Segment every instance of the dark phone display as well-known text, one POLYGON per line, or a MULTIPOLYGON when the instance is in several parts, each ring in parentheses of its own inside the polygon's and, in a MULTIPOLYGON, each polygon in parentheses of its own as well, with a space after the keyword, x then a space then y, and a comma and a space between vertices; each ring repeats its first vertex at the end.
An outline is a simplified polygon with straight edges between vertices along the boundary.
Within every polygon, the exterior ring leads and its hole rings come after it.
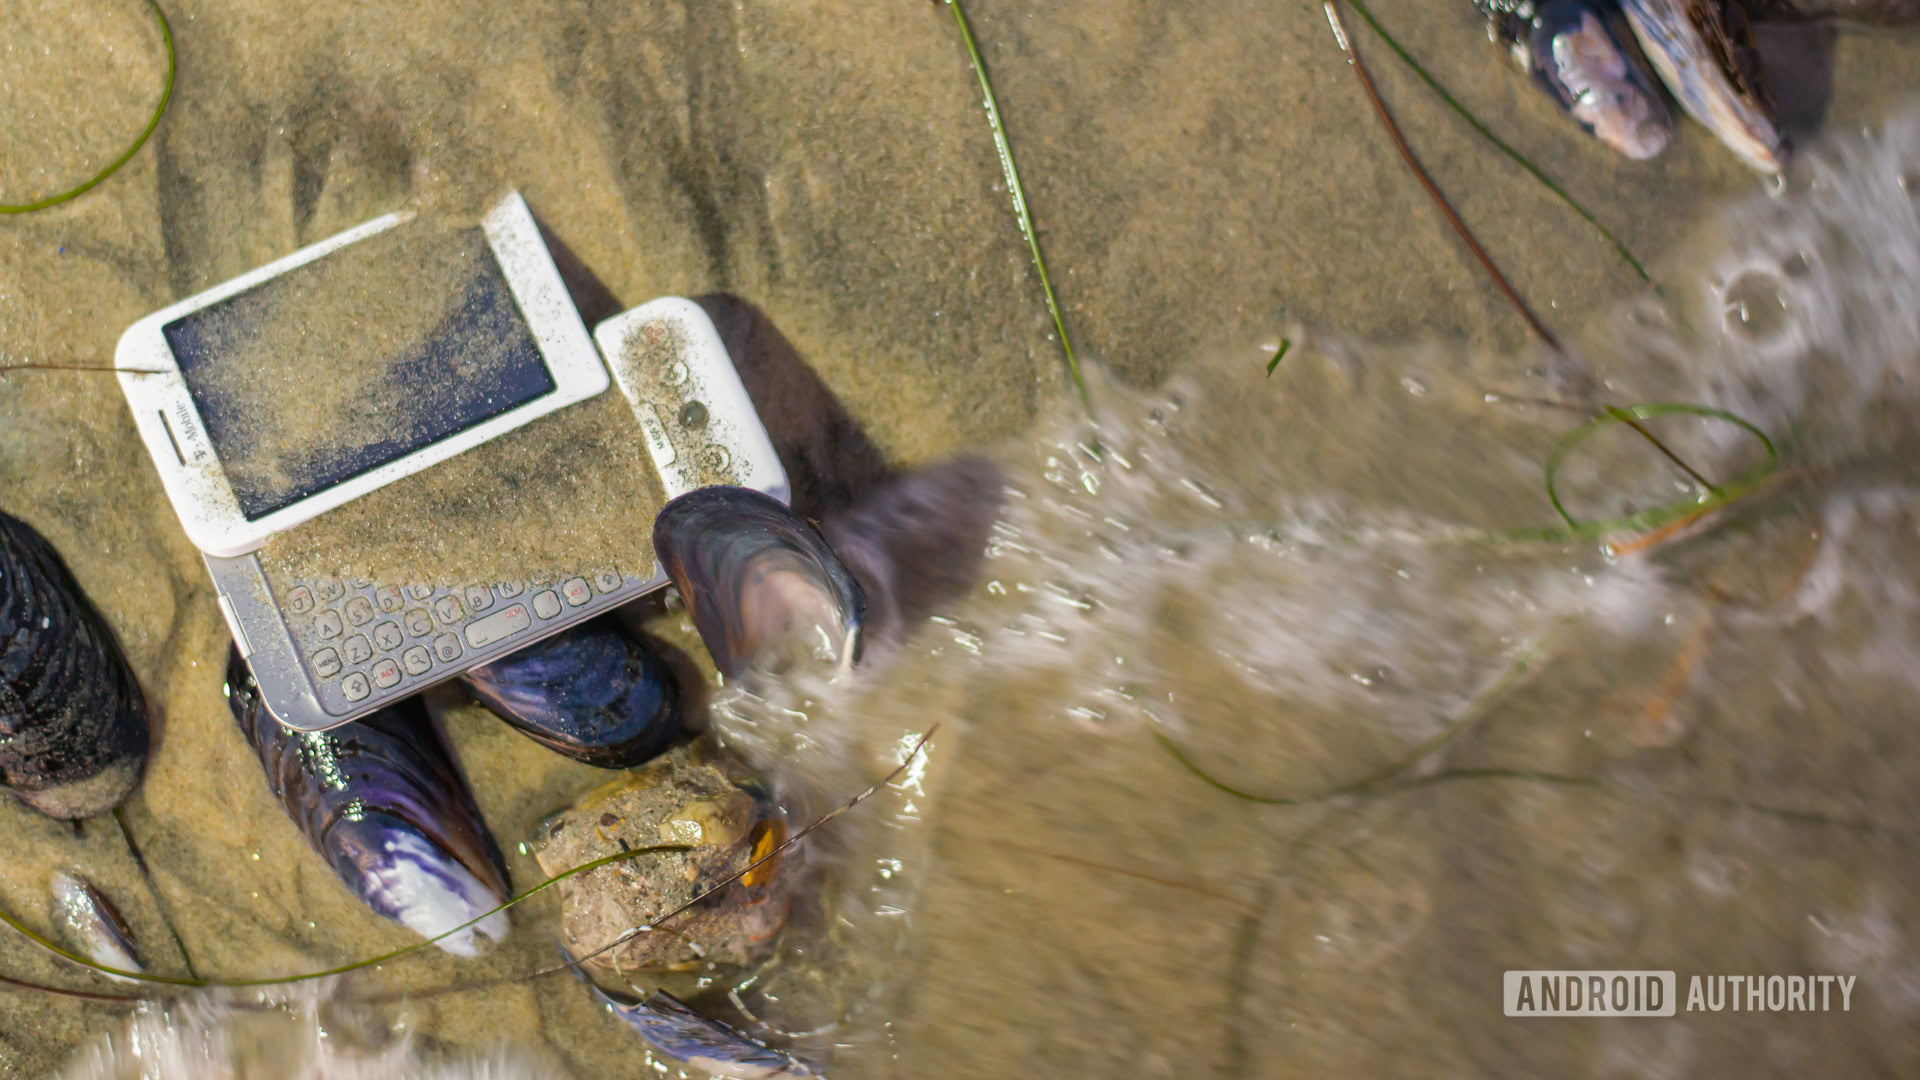
POLYGON ((555 390, 557 385, 480 229, 445 230, 411 222, 397 225, 164 326, 164 333, 243 513, 251 521, 496 417, 555 390))

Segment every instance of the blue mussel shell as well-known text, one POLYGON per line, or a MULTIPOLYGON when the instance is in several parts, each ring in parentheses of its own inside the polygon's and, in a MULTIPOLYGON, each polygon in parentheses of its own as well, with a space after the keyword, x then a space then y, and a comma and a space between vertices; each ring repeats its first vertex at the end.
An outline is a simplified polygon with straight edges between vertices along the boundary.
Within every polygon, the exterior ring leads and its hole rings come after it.
POLYGON ((729 677, 738 677, 753 665, 776 665, 795 648, 845 669, 858 660, 865 605, 864 592, 815 527, 772 497, 742 487, 714 486, 695 490, 670 501, 656 518, 653 537, 657 556, 678 589, 716 666, 729 677))
MULTIPOLYGON (((435 936, 496 907, 509 897, 508 872, 471 794, 437 736, 420 697, 410 697, 356 721, 324 732, 300 732, 283 727, 264 706, 244 660, 233 650, 228 669, 229 704, 242 731, 261 762, 270 789, 296 825, 351 891, 379 913, 425 936, 435 936)), ((458 955, 475 955, 481 946, 476 937, 502 940, 508 928, 505 912, 496 912, 469 929, 440 941, 440 947, 458 955)))
POLYGON ((27 523, 0 512, 0 786, 32 807, 57 818, 77 819, 114 808, 137 785, 150 744, 149 718, 144 697, 118 643, 51 546, 27 523))
POLYGON ((604 768, 627 768, 641 764, 665 750, 680 733, 679 691, 668 668, 650 649, 627 634, 610 615, 564 631, 463 676, 466 685, 485 706, 525 734, 567 757, 604 768))
POLYGON ((627 1022, 655 1049, 713 1075, 755 1080, 818 1077, 822 1074, 792 1054, 764 1045, 724 1023, 704 1016, 668 993, 657 991, 642 1000, 623 999, 594 986, 591 990, 600 1001, 627 1022))

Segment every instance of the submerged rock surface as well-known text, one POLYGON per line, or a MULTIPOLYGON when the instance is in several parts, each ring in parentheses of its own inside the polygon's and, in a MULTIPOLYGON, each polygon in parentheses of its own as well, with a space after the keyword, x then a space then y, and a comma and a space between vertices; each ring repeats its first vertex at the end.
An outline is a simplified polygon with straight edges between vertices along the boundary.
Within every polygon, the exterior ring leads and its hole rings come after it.
MULTIPOLYGON (((786 839, 786 822, 761 779, 710 740, 702 738, 591 792, 540 825, 534 843, 540 866, 549 876, 617 852, 659 845, 686 845, 690 850, 642 855, 570 878, 561 884, 564 945, 576 957, 589 955, 635 927, 648 926, 735 874, 786 839)), ((761 954, 785 922, 791 897, 777 859, 761 865, 685 912, 587 961, 606 970, 669 969, 706 961, 740 965, 761 954)))

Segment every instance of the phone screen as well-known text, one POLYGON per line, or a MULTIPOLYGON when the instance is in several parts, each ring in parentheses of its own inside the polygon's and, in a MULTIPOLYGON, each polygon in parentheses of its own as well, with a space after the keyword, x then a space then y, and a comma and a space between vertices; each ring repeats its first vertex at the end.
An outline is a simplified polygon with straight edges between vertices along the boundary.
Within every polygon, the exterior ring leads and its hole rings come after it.
POLYGON ((162 329, 243 514, 252 521, 553 392, 557 385, 482 231, 413 220, 385 230, 169 323, 162 329))

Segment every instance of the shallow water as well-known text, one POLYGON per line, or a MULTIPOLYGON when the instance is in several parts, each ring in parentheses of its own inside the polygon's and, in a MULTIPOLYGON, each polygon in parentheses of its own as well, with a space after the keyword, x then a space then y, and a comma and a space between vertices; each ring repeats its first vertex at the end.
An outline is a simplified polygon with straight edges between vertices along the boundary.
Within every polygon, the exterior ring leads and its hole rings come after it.
MULTIPOLYGON (((743 365, 786 363, 789 394, 762 402, 816 511, 835 511, 864 485, 818 465, 990 447, 1010 490, 978 584, 846 685, 720 697, 719 728, 766 763, 803 818, 882 776, 935 720, 943 725, 909 779, 822 830, 800 861, 819 899, 741 1004, 832 1057, 835 1075, 1702 1075, 1911 1072, 1920 1004, 1911 717, 1920 658, 1910 411, 1920 355, 1920 225, 1902 179, 1920 175, 1920 137, 1911 121, 1813 164, 1785 200, 1753 199, 1721 218, 1694 208, 1760 186, 1693 130, 1656 166, 1626 166, 1583 144, 1489 56, 1466 4, 1450 18, 1378 4, 1444 78, 1657 262, 1663 295, 1609 315, 1638 290, 1624 268, 1376 54, 1383 83, 1441 179, 1556 326, 1581 328, 1579 362, 1533 354, 1378 138, 1316 10, 1099 11, 1063 4, 974 10, 1073 325, 1106 360, 1097 428, 1056 400, 1058 366, 944 11, 821 3, 771 11, 543 3, 483 17, 449 3, 408 14, 210 2, 171 6, 182 47, 181 97, 154 147, 92 198, 0 226, 0 349, 10 358, 98 361, 138 314, 404 200, 459 205, 510 181, 619 298, 725 291, 716 307, 743 365), (1698 533, 1631 555, 1488 534, 1555 523, 1539 474, 1552 443, 1602 401, 1715 403, 1770 432, 1793 473, 1698 533), (1852 1013, 1575 1023, 1502 1019, 1501 971, 1562 967, 1859 975, 1852 1013), (1289 317, 1318 326, 1263 380, 1265 332, 1289 317), (1256 805, 1207 786, 1156 735, 1225 784, 1301 805, 1256 805), (1384 348, 1366 342, 1418 335, 1458 345, 1384 348)), ((0 380, 0 474, 9 508, 47 531, 114 623, 163 715, 157 754, 128 819, 155 869, 156 904, 109 820, 72 833, 9 805, 0 903, 44 923, 50 871, 76 865, 117 898, 156 968, 180 970, 168 920, 203 975, 310 970, 409 942, 349 898, 274 807, 219 695, 225 635, 198 567, 152 480, 111 384, 0 380)), ((567 979, 419 999, 367 1022, 401 1027, 433 1061, 508 1046, 535 1075, 624 1075, 646 1062, 635 1037, 567 979)), ((558 759, 451 694, 432 699, 522 888, 537 877, 518 840, 604 773, 558 759)), ((1683 495, 1683 478, 1616 426, 1569 460, 1561 489, 1576 517, 1618 516, 1683 495)), ((117 1009, 6 993, 0 1071, 44 1076, 117 1021, 117 1009)), ((1916 78, 1909 42, 1842 36, 1829 121, 1874 125, 1916 78)), ((535 902, 498 953, 474 964, 433 953, 341 990, 428 989, 552 962, 551 907, 535 902)), ((1664 419, 1656 430, 1693 465, 1723 481, 1755 463, 1756 443, 1731 425, 1664 419)), ((0 971, 73 978, 9 938, 0 971)), ((694 654, 681 614, 653 606, 633 617, 694 654)))

